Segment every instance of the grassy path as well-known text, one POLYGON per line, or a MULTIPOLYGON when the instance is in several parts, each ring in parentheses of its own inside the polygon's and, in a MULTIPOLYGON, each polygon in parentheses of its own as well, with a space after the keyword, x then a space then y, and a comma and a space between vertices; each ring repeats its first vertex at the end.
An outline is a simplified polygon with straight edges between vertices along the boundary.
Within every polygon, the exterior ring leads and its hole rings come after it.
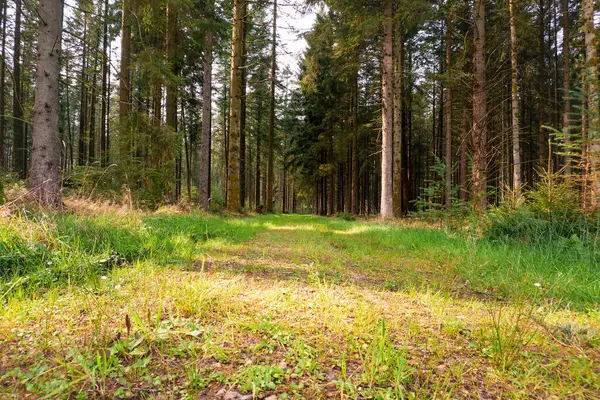
MULTIPOLYGON (((577 280, 563 286, 549 285, 557 271, 547 272, 533 264, 530 272, 523 272, 506 249, 483 246, 436 230, 298 216, 263 216, 240 219, 177 215, 138 215, 105 220, 73 218, 53 221, 64 237, 78 236, 77 246, 65 239, 72 249, 97 236, 120 250, 141 247, 145 250, 131 263, 76 284, 58 285, 37 295, 25 292, 9 296, 0 315, 0 398, 157 398, 161 399, 268 398, 320 399, 539 398, 600 398, 600 314, 589 300, 596 295, 594 283, 574 292, 577 280), (572 302, 580 312, 557 300, 555 292, 572 302), (542 280, 540 289, 532 284, 542 280)), ((519 260, 537 257, 534 252, 521 254, 519 260)))

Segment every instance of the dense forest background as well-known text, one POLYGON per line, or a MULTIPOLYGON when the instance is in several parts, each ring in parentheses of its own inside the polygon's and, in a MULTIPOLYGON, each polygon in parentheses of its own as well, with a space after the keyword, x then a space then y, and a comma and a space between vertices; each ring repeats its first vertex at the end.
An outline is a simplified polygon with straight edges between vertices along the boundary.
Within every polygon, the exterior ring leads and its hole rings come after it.
POLYGON ((33 196, 58 206, 62 190, 150 207, 183 201, 203 207, 291 212, 377 214, 387 217, 404 215, 411 211, 448 212, 480 211, 491 204, 521 205, 531 190, 559 188, 560 201, 585 210, 595 209, 600 194, 597 49, 593 2, 564 0, 382 1, 329 0, 308 2, 183 0, 122 0, 39 1, 4 0, 1 7, 0 130, 0 167, 6 172, 3 181, 28 180, 30 193, 48 192, 48 171, 59 170, 54 196, 33 196), (305 35, 308 46, 299 62, 300 75, 277 65, 283 51, 277 33, 278 6, 317 10, 316 23, 305 35), (50 71, 47 62, 56 63, 58 104, 40 100, 58 124, 36 136, 36 96, 36 83, 50 71), (46 3, 60 11, 60 18, 44 19, 46 3), (36 151, 54 166, 36 169, 36 151), (55 34, 48 48, 56 56, 44 57, 44 37, 55 34))

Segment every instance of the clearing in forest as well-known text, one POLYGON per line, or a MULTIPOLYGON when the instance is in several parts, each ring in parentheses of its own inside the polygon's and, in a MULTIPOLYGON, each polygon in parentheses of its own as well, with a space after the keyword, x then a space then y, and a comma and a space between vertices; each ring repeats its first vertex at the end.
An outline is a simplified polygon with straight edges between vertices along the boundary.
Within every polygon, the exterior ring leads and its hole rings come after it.
POLYGON ((283 399, 574 398, 600 398, 600 350, 599 273, 571 255, 523 246, 509 246, 425 226, 286 215, 227 217, 161 212, 152 214, 108 211, 73 215, 8 215, 0 222, 1 264, 15 267, 3 276, 0 289, 3 305, 0 315, 0 398, 98 398, 283 399))

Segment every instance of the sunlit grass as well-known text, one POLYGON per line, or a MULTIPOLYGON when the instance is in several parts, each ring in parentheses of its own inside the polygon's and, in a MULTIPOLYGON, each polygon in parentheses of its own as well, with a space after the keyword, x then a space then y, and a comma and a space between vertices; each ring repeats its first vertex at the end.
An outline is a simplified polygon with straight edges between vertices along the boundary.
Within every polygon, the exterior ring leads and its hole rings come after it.
POLYGON ((596 398, 600 396, 600 370, 596 361, 600 355, 599 271, 582 257, 568 252, 489 243, 433 228, 370 221, 356 222, 310 216, 279 216, 221 217, 167 210, 151 214, 101 207, 98 213, 82 211, 67 215, 14 212, 3 217, 0 229, 0 266, 13 266, 3 272, 0 289, 0 397, 97 398, 197 398, 202 395, 212 398, 223 389, 263 398, 273 394, 281 398, 401 399, 406 398, 596 398))

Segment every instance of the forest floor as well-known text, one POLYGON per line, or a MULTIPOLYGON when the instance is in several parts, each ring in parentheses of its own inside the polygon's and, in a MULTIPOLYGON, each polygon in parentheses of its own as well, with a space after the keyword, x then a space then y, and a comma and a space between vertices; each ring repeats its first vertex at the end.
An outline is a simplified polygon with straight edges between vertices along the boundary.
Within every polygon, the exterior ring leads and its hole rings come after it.
POLYGON ((498 244, 414 222, 382 223, 372 219, 356 222, 310 216, 274 215, 240 217, 214 216, 165 210, 153 213, 132 212, 70 202, 71 214, 46 214, 13 210, 0 215, 0 265, 22 268, 5 277, 0 292, 0 398, 22 398, 295 399, 416 399, 495 398, 582 399, 600 398, 600 272, 569 262, 569 253, 550 258, 548 250, 498 244))

